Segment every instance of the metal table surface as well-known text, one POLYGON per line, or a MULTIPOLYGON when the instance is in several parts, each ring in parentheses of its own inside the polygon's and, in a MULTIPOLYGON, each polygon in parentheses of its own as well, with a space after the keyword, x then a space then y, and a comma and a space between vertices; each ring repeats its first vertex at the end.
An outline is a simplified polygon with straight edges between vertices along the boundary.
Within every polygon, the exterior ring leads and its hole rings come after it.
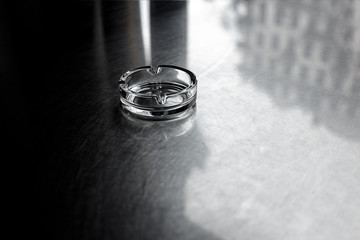
POLYGON ((23 137, 14 137, 15 141, 24 142, 32 170, 29 191, 33 202, 27 223, 37 238, 56 239, 282 239, 353 240, 360 238, 360 1, 261 1, 198 1, 185 2, 139 1, 78 1, 70 3, 40 3, 16 4, 7 29, 7 78, 15 80, 8 83, 16 91, 11 91, 13 111, 14 120, 27 134, 23 137), (161 122, 140 121, 123 114, 119 106, 118 79, 126 70, 149 64, 171 64, 186 67, 195 73, 199 79, 196 113, 180 121, 161 122))

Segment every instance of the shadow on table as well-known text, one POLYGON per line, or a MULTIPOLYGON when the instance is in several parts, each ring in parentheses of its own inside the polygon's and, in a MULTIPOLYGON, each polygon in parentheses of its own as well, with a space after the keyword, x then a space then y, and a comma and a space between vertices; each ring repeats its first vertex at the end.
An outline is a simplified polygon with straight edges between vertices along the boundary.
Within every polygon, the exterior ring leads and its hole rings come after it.
POLYGON ((218 239, 188 220, 184 214, 185 195, 184 190, 187 179, 192 169, 201 168, 206 160, 208 149, 202 144, 203 140, 196 126, 195 112, 187 118, 181 120, 166 122, 153 122, 138 120, 123 114, 115 103, 112 113, 108 112, 106 117, 96 124, 90 124, 84 129, 86 136, 79 136, 77 141, 79 145, 77 149, 81 163, 77 171, 78 182, 70 184, 76 189, 73 193, 69 192, 69 196, 79 195, 71 200, 73 207, 74 219, 81 217, 79 224, 72 233, 80 230, 81 239, 97 238, 122 239, 218 239))

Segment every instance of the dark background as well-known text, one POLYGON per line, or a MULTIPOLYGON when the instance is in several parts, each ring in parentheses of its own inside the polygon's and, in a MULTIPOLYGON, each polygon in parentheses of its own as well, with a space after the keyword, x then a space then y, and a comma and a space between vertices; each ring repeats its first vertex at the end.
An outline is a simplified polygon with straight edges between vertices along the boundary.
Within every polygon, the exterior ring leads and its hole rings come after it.
MULTIPOLYGON (((163 131, 170 136, 173 131, 179 131, 179 125, 155 125, 148 136, 137 137, 146 130, 141 123, 135 124, 125 118, 120 111, 118 99, 117 80, 125 71, 145 64, 139 17, 139 3, 135 1, 58 1, 54 2, 38 1, 24 2, 16 1, 2 7, 2 67, 3 100, 5 112, 6 152, 11 171, 9 193, 11 205, 9 220, 13 237, 34 237, 38 239, 212 239, 211 235, 187 221, 183 215, 183 187, 187 175, 193 165, 198 165, 199 161, 192 161, 191 152, 185 150, 189 142, 202 137, 193 129, 183 137, 177 138, 165 143, 163 139, 163 131), (166 162, 170 147, 178 149, 171 151, 172 160, 166 162)), ((153 40, 151 61, 186 66, 185 55, 176 52, 186 53, 186 2, 151 2, 153 40), (178 40, 168 42, 167 38, 178 40)), ((204 151, 196 149, 199 155, 204 151)))

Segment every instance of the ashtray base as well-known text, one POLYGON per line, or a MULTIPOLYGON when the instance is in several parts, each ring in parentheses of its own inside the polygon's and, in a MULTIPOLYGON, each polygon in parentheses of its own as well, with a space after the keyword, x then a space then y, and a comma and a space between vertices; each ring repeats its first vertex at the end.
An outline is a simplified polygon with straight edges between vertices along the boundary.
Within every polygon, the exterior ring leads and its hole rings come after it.
POLYGON ((122 109, 137 118, 148 120, 165 120, 178 119, 182 119, 192 114, 193 111, 196 106, 196 98, 193 98, 192 100, 185 104, 174 109, 170 109, 158 110, 155 111, 151 109, 146 109, 137 107, 130 104, 124 99, 120 97, 121 105, 122 109))

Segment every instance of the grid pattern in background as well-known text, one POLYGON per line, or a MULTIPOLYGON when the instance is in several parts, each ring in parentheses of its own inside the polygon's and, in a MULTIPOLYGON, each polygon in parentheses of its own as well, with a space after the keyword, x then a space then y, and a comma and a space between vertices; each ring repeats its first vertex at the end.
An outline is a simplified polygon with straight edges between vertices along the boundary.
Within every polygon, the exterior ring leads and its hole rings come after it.
POLYGON ((268 92, 275 100, 282 99, 278 104, 288 106, 299 105, 313 113, 315 123, 320 122, 322 117, 342 117, 346 115, 346 122, 360 118, 360 31, 360 1, 331 1, 327 0, 317 1, 260 1, 234 1, 232 7, 235 13, 235 21, 241 36, 246 36, 239 40, 238 45, 245 54, 244 59, 241 63, 241 69, 245 72, 254 72, 255 68, 259 74, 266 75, 266 78, 253 76, 249 77, 257 86, 268 92))

